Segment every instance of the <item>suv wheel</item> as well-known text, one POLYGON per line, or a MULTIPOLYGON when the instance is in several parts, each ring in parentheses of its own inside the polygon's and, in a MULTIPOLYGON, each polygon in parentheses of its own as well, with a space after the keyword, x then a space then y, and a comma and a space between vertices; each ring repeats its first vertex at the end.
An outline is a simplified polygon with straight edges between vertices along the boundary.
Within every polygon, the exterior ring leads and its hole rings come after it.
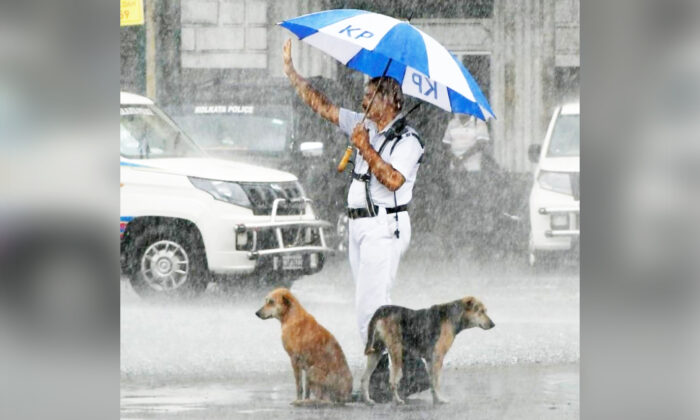
POLYGON ((132 274, 129 279, 135 292, 143 297, 165 296, 186 297, 194 297, 200 294, 206 289, 208 282, 204 253, 197 236, 189 231, 178 231, 175 227, 167 226, 148 227, 135 241, 135 257, 132 262, 132 274))

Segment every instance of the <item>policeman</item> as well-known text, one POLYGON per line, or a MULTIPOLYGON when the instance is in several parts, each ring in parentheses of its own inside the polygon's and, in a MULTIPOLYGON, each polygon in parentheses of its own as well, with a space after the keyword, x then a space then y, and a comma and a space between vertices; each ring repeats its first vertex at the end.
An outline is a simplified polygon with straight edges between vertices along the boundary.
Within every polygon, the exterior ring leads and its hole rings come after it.
POLYGON ((356 289, 356 307, 357 323, 363 342, 367 341, 367 328, 373 314, 382 305, 391 304, 390 291, 396 276, 401 255, 405 252, 410 242, 411 230, 409 215, 407 211, 424 147, 414 129, 406 126, 400 114, 403 106, 401 87, 395 79, 389 77, 375 78, 369 81, 366 87, 362 105, 367 115, 363 123, 363 114, 334 106, 324 94, 314 88, 296 72, 291 59, 291 39, 283 47, 284 70, 301 99, 322 117, 339 126, 350 138, 357 150, 351 184, 348 193, 349 239, 349 258, 356 289))

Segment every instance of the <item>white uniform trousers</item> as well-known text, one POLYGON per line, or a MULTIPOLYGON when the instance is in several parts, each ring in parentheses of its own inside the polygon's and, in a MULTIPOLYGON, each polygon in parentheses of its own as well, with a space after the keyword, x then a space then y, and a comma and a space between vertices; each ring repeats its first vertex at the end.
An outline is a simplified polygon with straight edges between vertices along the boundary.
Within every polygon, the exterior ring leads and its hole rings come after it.
POLYGON ((396 276, 401 255, 405 252, 409 245, 411 234, 410 217, 407 211, 398 213, 398 221, 400 234, 398 239, 395 235, 396 225, 395 214, 387 214, 385 208, 380 208, 377 216, 353 219, 349 220, 349 258, 356 289, 355 293, 357 322, 360 334, 365 345, 367 340, 367 329, 372 316, 379 307, 391 303, 390 292, 396 276))

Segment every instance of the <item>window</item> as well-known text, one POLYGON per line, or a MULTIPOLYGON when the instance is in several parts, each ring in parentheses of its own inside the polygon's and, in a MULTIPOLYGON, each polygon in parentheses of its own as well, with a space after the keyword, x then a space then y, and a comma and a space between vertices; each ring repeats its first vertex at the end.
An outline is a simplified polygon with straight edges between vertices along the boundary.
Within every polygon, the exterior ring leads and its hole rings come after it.
POLYGON ((126 158, 139 159, 185 157, 196 157, 203 156, 203 152, 168 118, 154 107, 125 105, 120 108, 120 154, 126 158))
POLYGON ((580 115, 560 115, 555 124, 547 153, 547 156, 556 157, 578 157, 580 154, 580 115))
POLYGON ((259 153, 283 153, 287 148, 289 137, 288 121, 284 119, 270 116, 234 114, 206 114, 204 115, 191 115, 176 117, 178 122, 186 132, 193 136, 201 147, 208 151, 220 150, 259 153))

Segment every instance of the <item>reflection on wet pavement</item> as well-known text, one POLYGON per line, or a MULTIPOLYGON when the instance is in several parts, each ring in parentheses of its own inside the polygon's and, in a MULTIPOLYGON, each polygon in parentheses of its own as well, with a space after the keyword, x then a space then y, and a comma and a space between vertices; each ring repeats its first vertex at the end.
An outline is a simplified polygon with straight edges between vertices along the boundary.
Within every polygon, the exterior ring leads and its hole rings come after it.
POLYGON ((578 365, 570 365, 536 366, 479 367, 468 369, 449 369, 444 372, 443 391, 450 401, 448 405, 435 407, 428 391, 411 396, 404 407, 396 407, 391 404, 379 404, 371 408, 359 403, 351 403, 341 407, 325 408, 298 408, 289 406, 295 395, 291 372, 282 372, 272 375, 265 375, 254 381, 244 377, 222 383, 192 384, 185 386, 164 386, 153 388, 131 384, 123 392, 121 402, 122 419, 153 418, 277 418, 282 415, 286 418, 302 419, 313 418, 343 419, 348 418, 386 418, 397 417, 408 419, 469 417, 483 419, 549 419, 578 418, 579 406, 578 365), (268 389, 264 388, 271 383, 279 384, 268 389))

